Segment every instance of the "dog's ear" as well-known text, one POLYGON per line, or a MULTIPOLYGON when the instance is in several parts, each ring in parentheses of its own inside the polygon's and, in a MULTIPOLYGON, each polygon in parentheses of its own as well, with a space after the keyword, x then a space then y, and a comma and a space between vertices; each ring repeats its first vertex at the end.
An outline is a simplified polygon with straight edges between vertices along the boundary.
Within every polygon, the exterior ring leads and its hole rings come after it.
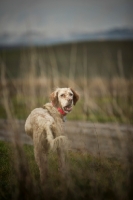
POLYGON ((79 95, 71 88, 70 88, 73 93, 74 97, 73 95, 73 104, 76 105, 76 103, 79 99, 79 95))
POLYGON ((54 92, 50 94, 50 99, 53 105, 56 106, 58 105, 58 93, 59 92, 55 91, 54 92))

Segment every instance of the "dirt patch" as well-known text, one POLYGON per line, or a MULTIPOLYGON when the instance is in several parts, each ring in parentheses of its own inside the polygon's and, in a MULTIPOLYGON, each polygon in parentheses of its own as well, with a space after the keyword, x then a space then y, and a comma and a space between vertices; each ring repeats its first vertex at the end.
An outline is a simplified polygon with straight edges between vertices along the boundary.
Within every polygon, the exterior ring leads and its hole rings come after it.
MULTIPOLYGON (((86 151, 93 155, 97 156, 101 156, 112 157, 121 159, 122 158, 126 158, 128 151, 132 149, 131 148, 133 143, 133 126, 126 125, 108 124, 93 123, 76 121, 68 121, 64 123, 65 133, 67 136, 70 142, 70 149, 74 149, 78 151, 86 151)), ((13 140, 13 132, 12 132, 10 127, 11 125, 10 121, 4 120, 0 120, 0 140, 7 140, 5 141, 13 140)), ((32 145, 33 144, 31 138, 25 134, 24 127, 24 121, 22 120, 15 120, 18 125, 19 129, 19 133, 18 133, 22 143, 30 144, 32 145)))

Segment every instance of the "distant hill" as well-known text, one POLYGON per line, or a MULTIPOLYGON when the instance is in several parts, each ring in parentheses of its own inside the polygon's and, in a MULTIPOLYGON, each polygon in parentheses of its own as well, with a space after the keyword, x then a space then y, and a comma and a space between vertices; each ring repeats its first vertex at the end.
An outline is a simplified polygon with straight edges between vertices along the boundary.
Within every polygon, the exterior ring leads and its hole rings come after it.
POLYGON ((78 40, 82 39, 80 40, 129 40, 127 39, 131 40, 129 39, 133 40, 133 29, 127 29, 125 28, 121 29, 117 28, 115 29, 108 30, 106 31, 102 31, 94 33, 79 34, 75 34, 74 38, 78 39, 78 40))
POLYGON ((109 40, 133 40, 133 28, 114 28, 114 29, 92 33, 77 33, 75 32, 71 33, 66 37, 54 37, 50 38, 49 36, 44 33, 33 31, 26 32, 22 34, 14 34, 6 33, 0 34, 0 46, 19 46, 38 45, 47 45, 64 43, 73 42, 78 41, 76 42, 83 41, 88 41, 109 40))

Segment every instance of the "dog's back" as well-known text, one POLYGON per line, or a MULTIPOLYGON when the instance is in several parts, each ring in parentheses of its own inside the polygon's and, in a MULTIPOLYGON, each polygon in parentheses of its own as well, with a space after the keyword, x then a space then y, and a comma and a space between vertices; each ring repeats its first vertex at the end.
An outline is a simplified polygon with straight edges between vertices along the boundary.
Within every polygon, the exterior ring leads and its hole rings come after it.
POLYGON ((49 114, 47 109, 39 108, 37 108, 33 110, 28 117, 25 123, 25 130, 27 134, 33 138, 33 131, 35 134, 35 131, 39 131, 40 133, 41 129, 45 129, 47 125, 48 126, 51 126, 54 121, 53 117, 49 114))
POLYGON ((63 124, 62 118, 60 116, 57 110, 49 103, 48 103, 44 105, 44 108, 37 108, 32 111, 28 117, 25 124, 25 130, 27 134, 31 137, 32 137, 34 145, 36 145, 40 142, 47 146, 47 144, 52 148, 50 149, 55 149, 56 147, 61 145, 61 143, 65 144, 66 137, 63 136, 62 124, 63 124))

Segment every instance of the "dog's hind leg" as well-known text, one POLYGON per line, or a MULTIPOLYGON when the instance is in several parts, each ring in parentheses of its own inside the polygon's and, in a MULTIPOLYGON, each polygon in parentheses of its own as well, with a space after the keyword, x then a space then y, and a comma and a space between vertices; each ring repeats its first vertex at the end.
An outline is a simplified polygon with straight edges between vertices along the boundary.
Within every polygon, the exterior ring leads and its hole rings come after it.
POLYGON ((65 162, 64 156, 64 152, 59 148, 57 148, 58 162, 58 169, 60 173, 61 171, 61 174, 64 174, 65 162))
POLYGON ((64 149, 60 148, 57 148, 58 162, 59 172, 62 177, 62 178, 66 178, 67 172, 66 157, 66 151, 65 153, 64 149))
POLYGON ((46 180, 48 177, 48 151, 47 147, 48 148, 45 139, 44 141, 44 137, 45 137, 43 133, 40 136, 39 140, 36 140, 34 143, 34 151, 35 159, 39 168, 40 174, 41 183, 44 184, 45 184, 46 180))
POLYGON ((58 161, 59 171, 59 175, 61 182, 61 188, 63 196, 62 199, 67 199, 67 194, 69 185, 68 172, 68 166, 66 160, 66 151, 65 153, 64 149, 58 147, 57 149, 58 161))

